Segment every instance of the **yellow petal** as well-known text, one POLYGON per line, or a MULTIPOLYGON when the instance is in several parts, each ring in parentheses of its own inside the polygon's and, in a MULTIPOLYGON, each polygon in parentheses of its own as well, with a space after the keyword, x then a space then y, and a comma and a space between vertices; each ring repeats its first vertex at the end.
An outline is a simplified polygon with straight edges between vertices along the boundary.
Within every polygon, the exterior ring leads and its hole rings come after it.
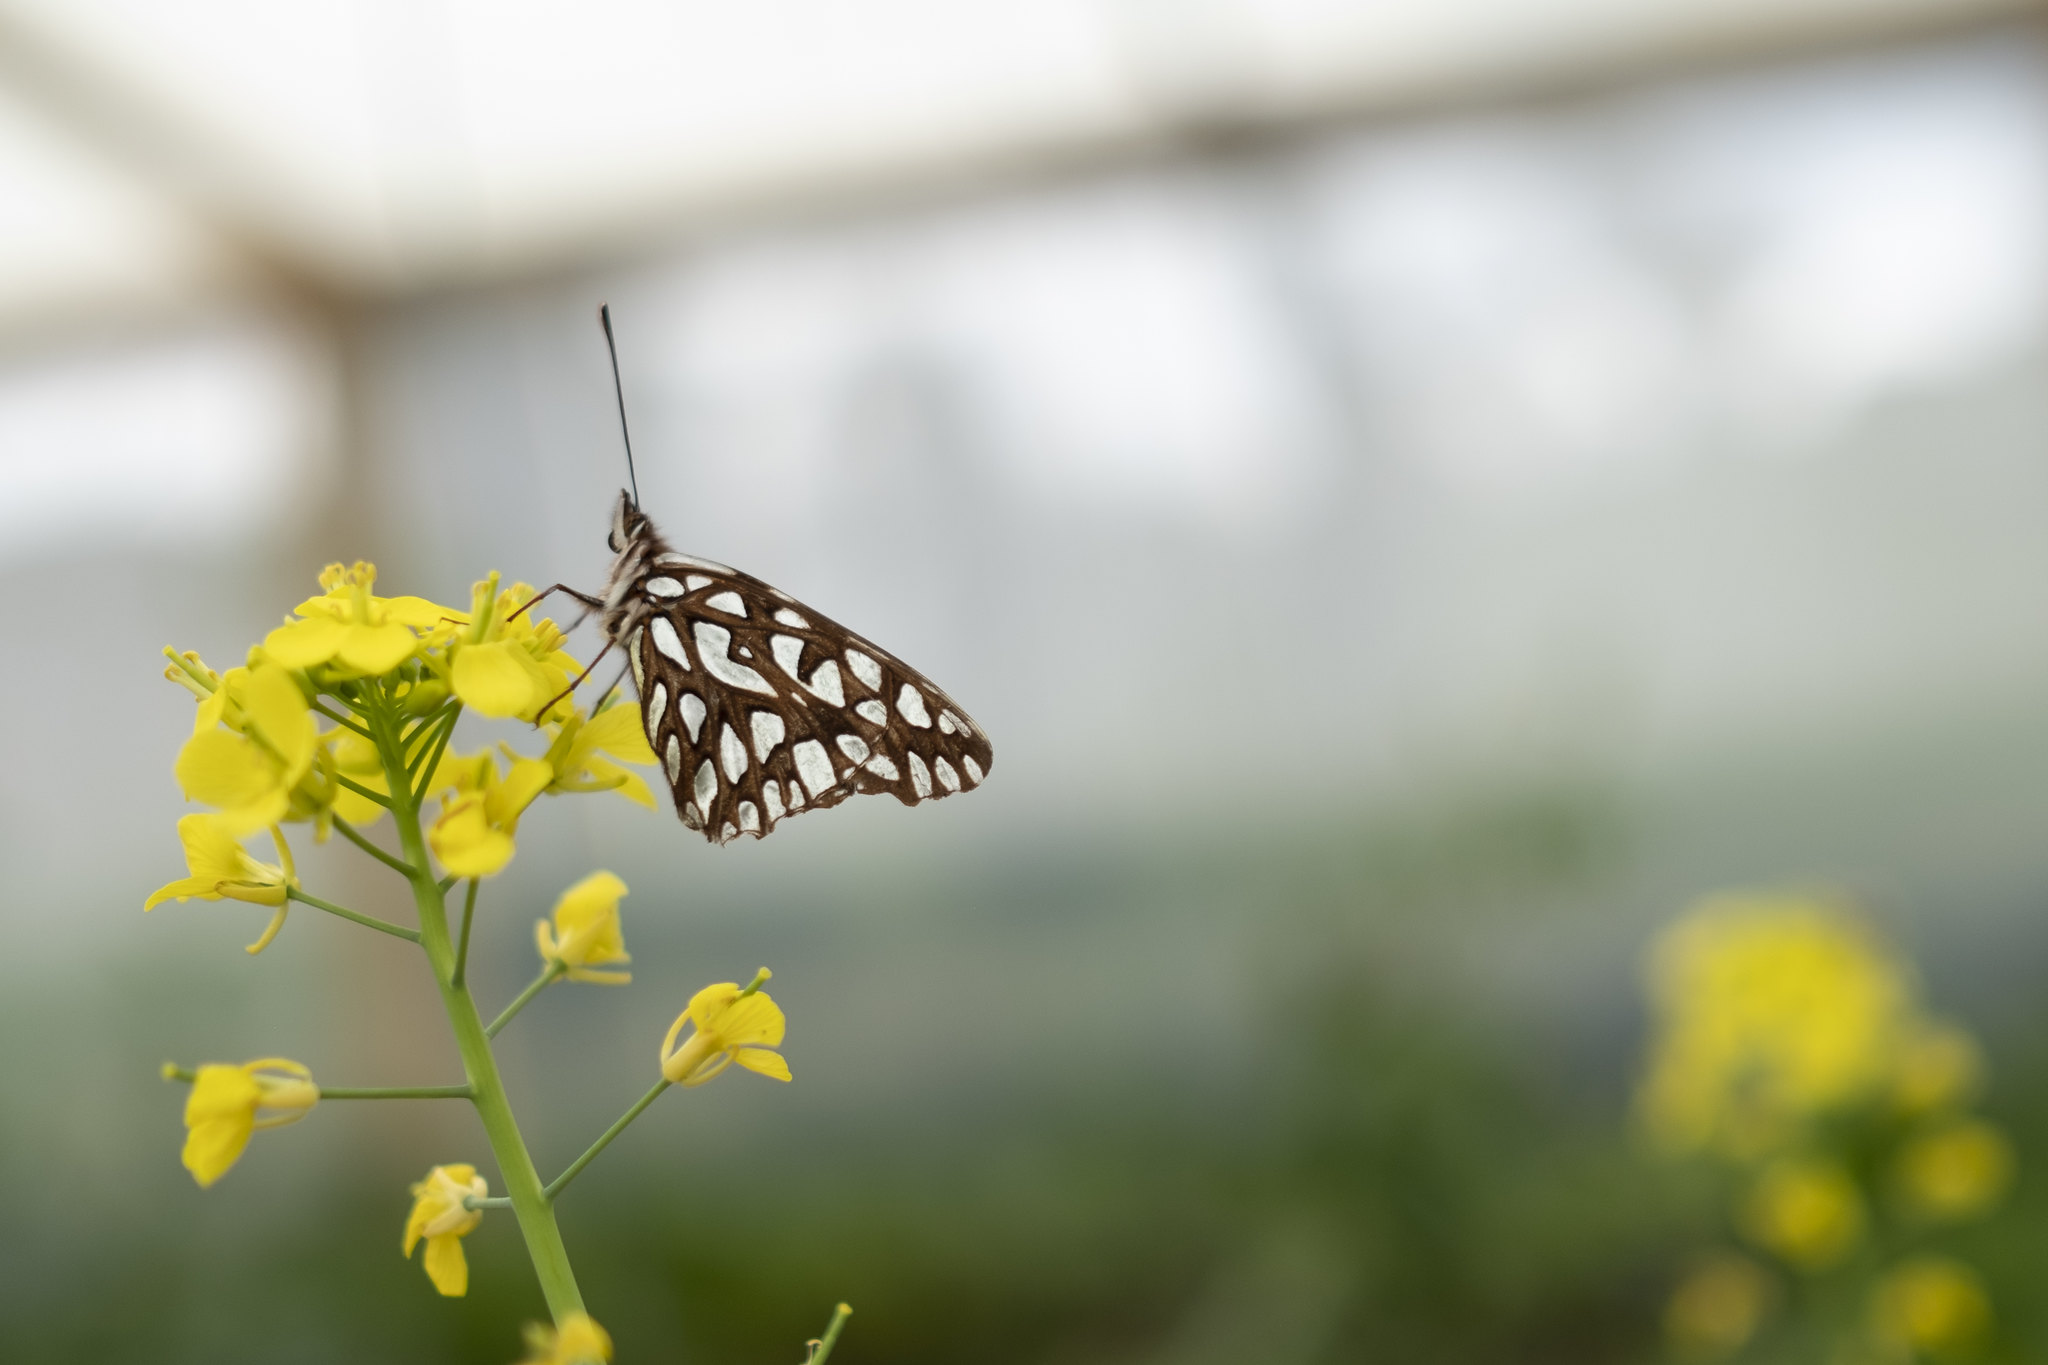
POLYGON ((547 681, 526 651, 509 639, 462 647, 453 659, 452 676, 453 689, 466 705, 484 715, 495 718, 512 717, 545 699, 540 689, 547 681))
POLYGON ((393 670, 412 655, 418 641, 408 628, 395 622, 388 622, 382 625, 354 624, 347 626, 337 656, 340 662, 364 674, 377 675, 393 670))
POLYGON ((429 831, 428 838, 434 853, 448 872, 460 878, 493 876, 510 862, 515 850, 514 838, 487 822, 484 796, 477 795, 462 799, 448 808, 429 831))
POLYGON ((293 782, 309 767, 317 739, 316 727, 308 703, 286 669, 270 662, 251 670, 238 698, 258 735, 286 765, 286 782, 293 782))
POLYGON ((445 1296, 457 1297, 465 1295, 468 1282, 468 1271, 460 1237, 453 1233, 428 1238, 424 1260, 425 1270, 438 1292, 445 1296))
POLYGON ((176 779, 187 798, 223 808, 239 808, 255 804, 273 794, 284 796, 277 769, 257 745, 243 737, 219 728, 191 736, 182 748, 173 769, 176 779))
POLYGON ((614 781, 615 785, 610 788, 622 796, 651 810, 657 809, 654 796, 647 783, 638 775, 602 759, 592 758, 585 764, 585 771, 599 781, 614 781))
POLYGON ((780 1053, 761 1048, 746 1047, 734 1052, 734 1060, 738 1065, 775 1079, 787 1082, 792 1080, 792 1075, 786 1061, 780 1053))
POLYGON ((261 1093, 257 1083, 240 1068, 218 1064, 199 1067, 185 1110, 185 1121, 189 1129, 181 1160, 201 1187, 211 1186, 232 1166, 247 1145, 254 1126, 254 1114, 261 1093))
POLYGON ((148 911, 165 900, 174 898, 180 901, 195 897, 203 899, 217 900, 223 898, 217 889, 218 881, 212 879, 186 878, 169 883, 152 893, 146 901, 143 908, 148 911))
POLYGON ((178 822, 177 831, 192 878, 217 882, 235 879, 243 875, 243 851, 239 842, 218 818, 200 814, 183 816, 178 822))
POLYGON ((747 1047, 752 1045, 779 1046, 785 1037, 786 1021, 781 1010, 764 991, 734 1000, 720 1015, 714 1028, 725 1047, 747 1047))
POLYGON ((550 785, 554 777, 554 768, 544 760, 518 758, 500 783, 491 788, 485 797, 491 823, 509 828, 514 826, 520 813, 550 785))
MULTIPOLYGON (((330 616, 318 616, 288 623, 266 634, 263 646, 264 653, 270 660, 287 668, 302 669, 325 663, 332 659, 341 646, 348 628, 343 621, 330 616)), ((302 613, 310 603, 300 605, 302 613)))
POLYGON ((419 630, 428 630, 444 622, 467 624, 471 618, 467 613, 415 596, 399 596, 382 600, 386 619, 419 630))
POLYGON ((638 707, 628 704, 617 704, 599 713, 588 720, 579 738, 580 746, 608 753, 623 762, 650 766, 658 761, 644 734, 638 707))

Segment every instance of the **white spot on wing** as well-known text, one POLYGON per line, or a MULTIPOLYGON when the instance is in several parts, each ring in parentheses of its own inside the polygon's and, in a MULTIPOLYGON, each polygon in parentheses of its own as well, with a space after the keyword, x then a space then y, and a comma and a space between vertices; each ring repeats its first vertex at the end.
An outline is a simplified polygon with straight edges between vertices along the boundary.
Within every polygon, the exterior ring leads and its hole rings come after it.
POLYGON ((654 644, 658 652, 687 671, 691 668, 686 652, 671 621, 664 616, 654 616, 649 626, 654 644))
MULTIPOLYGON (((806 740, 794 747, 793 756, 803 785, 808 788, 811 796, 816 797, 834 784, 835 779, 831 762, 822 744, 815 740, 806 740)), ((798 794, 793 787, 791 791, 792 806, 800 804, 796 799, 798 794)))
POLYGON ((956 792, 960 790, 961 784, 959 776, 947 759, 942 756, 934 759, 934 768, 940 783, 948 792, 956 792))
POLYGON ((858 649, 849 647, 846 651, 846 658, 853 673, 872 691, 880 691, 882 677, 880 667, 876 660, 858 649))
POLYGON ((959 728, 953 714, 949 709, 941 712, 939 719, 939 727, 942 732, 949 735, 957 733, 959 728))
POLYGON ((681 753, 678 739, 672 732, 667 741, 664 764, 670 785, 675 786, 679 780, 681 764, 681 753))
POLYGON ((932 786, 929 770, 920 755, 913 751, 907 754, 907 758, 912 786, 917 797, 921 799, 931 796, 932 786))
POLYGON ((645 681, 643 664, 641 651, 645 632, 643 627, 634 631, 628 642, 627 651, 633 674, 636 690, 644 695, 645 681))
POLYGON ((735 592, 726 591, 718 593, 707 599, 707 604, 710 608, 736 616, 745 618, 747 614, 743 599, 735 592))
POLYGON ((778 634, 770 638, 771 652, 778 666, 793 680, 802 681, 798 671, 804 643, 800 638, 778 634))
POLYGON ((695 592, 712 585, 715 580, 700 574, 692 574, 684 576, 685 587, 691 592, 695 592))
POLYGON ((701 763, 694 777, 693 792, 698 807, 708 815, 718 788, 717 778, 711 762, 707 759, 701 763))
POLYGON ((693 745, 699 741, 701 727, 706 716, 706 705, 694 692, 683 692, 679 698, 678 710, 688 730, 693 745))
POLYGON ((764 782, 762 793, 770 825, 782 819, 786 812, 781 793, 781 788, 777 781, 771 779, 764 782))
POLYGON ((793 783, 787 788, 789 806, 792 811, 801 809, 806 803, 803 789, 800 784, 793 783))
POLYGON ((856 735, 844 734, 836 737, 836 744, 851 761, 859 763, 866 759, 870 751, 869 746, 856 735))
POLYGON ((669 598, 682 596, 685 591, 683 585, 676 580, 665 575, 647 580, 644 586, 647 593, 656 597, 669 598))
POLYGON ((858 703, 854 709, 863 718, 878 726, 886 725, 888 720, 888 710, 879 700, 868 698, 858 703))
POLYGON ((905 683, 900 690, 896 704, 899 712, 908 723, 920 728, 929 728, 932 723, 923 696, 912 685, 905 683))
POLYGON ((738 809, 739 823, 741 831, 758 835, 761 831, 761 824, 759 812, 755 804, 749 801, 741 803, 738 809))
POLYGON ((725 843, 736 837, 737 831, 732 823, 728 821, 723 826, 720 837, 720 842, 725 843))
POLYGON ((776 695, 773 687, 755 670, 730 659, 731 632, 722 626, 700 621, 693 624, 693 633, 704 668, 720 681, 732 686, 772 696, 776 695))
POLYGON ((728 722, 722 726, 719 738, 720 759, 728 781, 736 783, 748 767, 748 758, 744 744, 728 722))
POLYGON ((668 695, 664 684, 657 682, 654 691, 645 708, 645 724, 649 745, 657 743, 659 727, 666 710, 668 695))
POLYGON ((812 693, 834 706, 842 707, 846 704, 841 676, 835 660, 828 659, 819 665, 805 686, 812 693))
POLYGON ((810 622, 799 613, 789 608, 782 608, 774 612, 774 620, 787 626, 798 629, 810 629, 810 622))
POLYGON ((968 778, 970 785, 979 785, 984 779, 984 773, 977 761, 971 756, 963 756, 962 765, 968 778))
POLYGON ((892 782, 898 780, 900 775, 895 763, 885 755, 877 755, 871 758, 864 766, 870 771, 892 782))
POLYGON ((756 757, 765 762, 770 751, 786 737, 786 727, 782 717, 772 711, 758 710, 751 714, 752 738, 756 757))
POLYGON ((703 818, 694 801, 686 801, 679 816, 688 829, 701 830, 703 826, 703 818))

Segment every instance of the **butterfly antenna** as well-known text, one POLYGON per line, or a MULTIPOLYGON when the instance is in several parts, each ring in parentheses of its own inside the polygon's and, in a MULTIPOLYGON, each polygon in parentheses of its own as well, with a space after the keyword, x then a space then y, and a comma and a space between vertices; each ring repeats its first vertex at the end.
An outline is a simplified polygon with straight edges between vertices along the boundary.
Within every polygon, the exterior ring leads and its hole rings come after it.
POLYGON ((638 506, 637 478, 635 474, 614 337, 608 303, 600 306, 600 319, 607 345, 611 365, 631 488, 634 505, 638 506))

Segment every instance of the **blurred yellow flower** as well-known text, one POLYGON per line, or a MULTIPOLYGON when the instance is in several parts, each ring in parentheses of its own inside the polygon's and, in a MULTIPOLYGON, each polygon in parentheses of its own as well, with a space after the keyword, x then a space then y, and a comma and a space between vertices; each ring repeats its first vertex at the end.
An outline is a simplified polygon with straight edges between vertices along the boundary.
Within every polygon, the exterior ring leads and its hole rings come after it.
POLYGON ((435 1165, 423 1180, 410 1187, 415 1200, 405 1228, 403 1250, 408 1259, 422 1237, 428 1242, 423 1266, 438 1292, 445 1296, 462 1296, 467 1292, 468 1270, 460 1239, 481 1223, 481 1211, 465 1207, 465 1200, 487 1198, 488 1185, 470 1164, 435 1165))
POLYGON ((394 670, 412 656, 418 645, 416 631, 430 630, 457 613, 419 597, 380 598, 370 593, 377 574, 373 565, 360 561, 345 570, 339 563, 331 565, 319 576, 324 595, 303 601, 296 609, 297 618, 268 633, 261 648, 269 659, 288 668, 303 669, 335 664, 352 675, 378 675, 394 670))
POLYGON ((555 793, 617 790, 621 796, 653 810, 657 804, 645 780, 598 755, 607 754, 623 763, 650 765, 658 761, 642 732, 639 707, 624 703, 615 703, 587 718, 574 714, 552 727, 554 734, 545 758, 557 774, 548 791, 555 793))
POLYGON ((1772 1284, 1763 1270, 1747 1258, 1722 1254, 1699 1267, 1680 1284, 1667 1305, 1665 1317, 1666 1334, 1682 1352, 1697 1355, 1722 1355, 1737 1351, 1753 1336, 1770 1301, 1772 1284))
POLYGON ((1928 1021, 1903 1041, 1896 1063, 1894 1095, 1898 1108, 1911 1114, 1966 1104, 1981 1082, 1982 1064, 1979 1047, 1969 1034, 1951 1024, 1928 1021))
POLYGON ((600 984, 627 984, 631 979, 629 972, 593 970, 606 965, 631 961, 624 949, 619 919, 619 901, 629 892, 623 881, 608 871, 596 871, 564 892, 553 910, 552 923, 543 919, 536 924, 536 942, 543 962, 562 965, 569 980, 600 984))
POLYGON ((275 825, 270 832, 282 865, 265 864, 254 859, 216 816, 194 814, 180 818, 177 828, 191 875, 158 888, 144 902, 145 913, 166 899, 237 900, 276 907, 276 913, 258 941, 247 948, 251 954, 262 951, 280 930, 286 917, 288 889, 297 885, 289 847, 275 825))
POLYGON ((544 761, 516 757, 502 777, 493 758, 486 752, 479 760, 458 760, 451 768, 456 788, 426 836, 433 852, 450 874, 463 878, 492 876, 508 864, 514 854, 517 824, 522 813, 552 781, 553 769, 544 761))
POLYGON ((734 982, 712 984, 697 993, 672 1025, 661 1047, 662 1074, 673 1083, 692 1087, 709 1081, 733 1063, 784 1082, 793 1078, 785 1060, 776 1050, 785 1037, 786 1018, 765 992, 746 993, 734 982), (677 1037, 686 1024, 694 1025, 694 1032, 677 1046, 677 1037))
POLYGON ((1841 1260, 1860 1240, 1866 1223, 1863 1200, 1848 1171, 1830 1161, 1785 1157, 1768 1166, 1753 1187, 1741 1211, 1744 1229, 1755 1241, 1791 1265, 1804 1270, 1822 1269, 1841 1260))
POLYGON ((1874 1290, 1871 1307, 1872 1326, 1885 1343, 1929 1354, 1945 1354, 1970 1345, 1985 1335, 1993 1319, 1990 1300, 1976 1274, 1967 1266, 1948 1258, 1925 1257, 1909 1261, 1885 1277, 1874 1290))
MULTIPOLYGON (((388 796, 389 787, 380 755, 374 743, 350 730, 338 728, 321 735, 332 769, 358 785, 388 796)), ((330 802, 332 814, 355 826, 367 826, 383 815, 385 808, 370 799, 336 783, 330 802)))
POLYGON ((528 1356, 520 1365, 604 1365, 612 1359, 613 1345, 605 1330, 585 1313, 573 1313, 564 1317, 558 1328, 540 1324, 529 1324, 526 1333, 528 1356))
POLYGON ((550 619, 535 619, 532 613, 512 616, 535 597, 534 589, 521 582, 500 593, 498 573, 494 572, 473 586, 472 609, 450 644, 449 678, 454 691, 469 707, 489 717, 538 720, 541 706, 548 702, 550 715, 566 715, 570 707, 563 694, 580 667, 563 649, 566 637, 550 619))
POLYGON ((1897 1187, 1909 1207, 1926 1218, 1946 1220, 1967 1218, 1985 1212, 2003 1196, 2011 1181, 2015 1161, 2010 1143, 1995 1127, 1980 1120, 1959 1120, 1908 1141, 1896 1161, 1897 1187))
POLYGON ((1907 970, 1852 915, 1825 901, 1793 896, 1722 896, 1705 901, 1666 932, 1652 954, 1651 987, 1657 1030, 1638 1104, 1649 1131, 1674 1150, 1712 1149, 1751 1160, 1789 1138, 1803 1121, 1867 1095, 1887 1078, 1899 1039, 1910 1018, 1913 991, 1907 970))
POLYGON ((197 728, 177 757, 174 773, 187 798, 220 808, 220 818, 238 834, 273 824, 287 816, 294 789, 312 768, 318 736, 308 702, 287 670, 272 663, 260 663, 255 668, 230 670, 213 694, 198 707, 197 728))
MULTIPOLYGON (((218 1180, 238 1159, 256 1129, 282 1126, 302 1119, 320 1097, 307 1067, 288 1059, 266 1058, 240 1065, 210 1064, 197 1068, 183 1116, 188 1132, 181 1160, 203 1189, 218 1180)), ((167 1077, 176 1069, 166 1067, 167 1077)))

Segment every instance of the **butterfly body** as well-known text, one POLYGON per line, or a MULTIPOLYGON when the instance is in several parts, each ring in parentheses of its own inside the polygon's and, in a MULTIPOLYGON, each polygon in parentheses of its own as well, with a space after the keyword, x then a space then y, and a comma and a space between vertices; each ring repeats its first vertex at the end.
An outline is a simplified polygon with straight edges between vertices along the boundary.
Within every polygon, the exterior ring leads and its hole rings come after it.
POLYGON ((668 781, 680 820, 720 845, 745 833, 762 838, 795 812, 829 807, 854 794, 892 794, 908 806, 978 786, 992 767, 992 748, 983 733, 943 691, 895 657, 761 580, 716 562, 678 553, 668 546, 629 494, 621 492, 609 541, 615 556, 597 608, 607 641, 626 652, 640 696, 643 726, 668 781))

